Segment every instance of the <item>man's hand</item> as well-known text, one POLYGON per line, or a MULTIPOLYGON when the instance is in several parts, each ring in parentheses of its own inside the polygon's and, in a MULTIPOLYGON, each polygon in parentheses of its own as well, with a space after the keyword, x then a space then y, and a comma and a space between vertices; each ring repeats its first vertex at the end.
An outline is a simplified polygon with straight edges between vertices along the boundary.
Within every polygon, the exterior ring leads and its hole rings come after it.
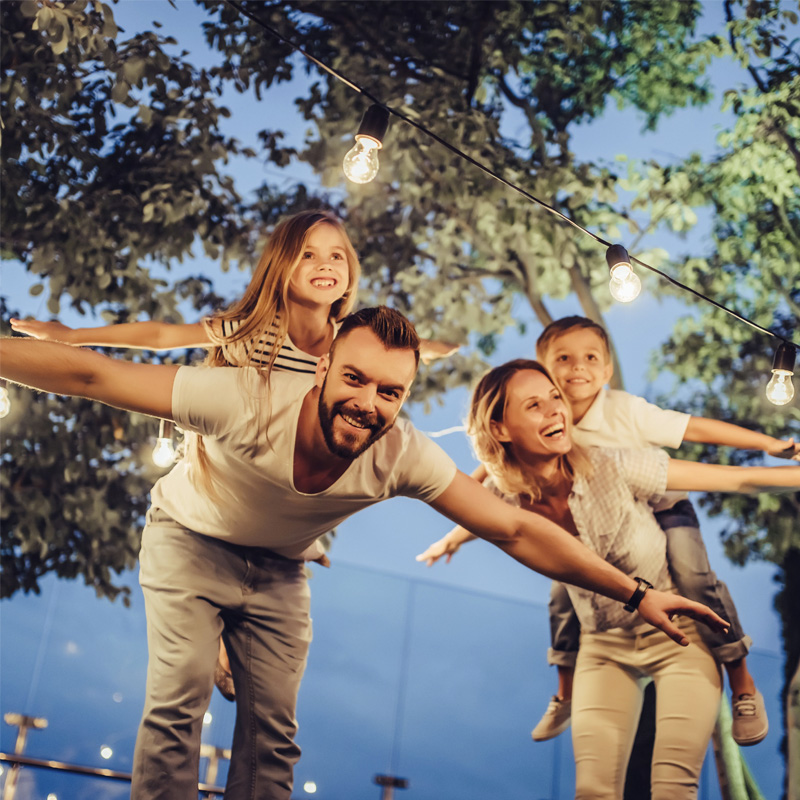
POLYGON ((787 440, 774 439, 774 444, 764 451, 769 455, 775 457, 795 460, 800 462, 800 443, 795 443, 794 437, 787 440))
POLYGON ((72 331, 72 329, 56 321, 21 320, 13 317, 10 321, 11 328, 16 332, 24 334, 33 338, 43 341, 52 341, 70 344, 69 335, 72 331))
POLYGON ((655 627, 660 629, 681 646, 687 646, 689 642, 685 635, 672 621, 672 616, 679 615, 691 617, 696 621, 707 625, 716 632, 727 632, 730 624, 704 605, 673 594, 650 589, 646 592, 637 609, 640 616, 647 622, 655 627))

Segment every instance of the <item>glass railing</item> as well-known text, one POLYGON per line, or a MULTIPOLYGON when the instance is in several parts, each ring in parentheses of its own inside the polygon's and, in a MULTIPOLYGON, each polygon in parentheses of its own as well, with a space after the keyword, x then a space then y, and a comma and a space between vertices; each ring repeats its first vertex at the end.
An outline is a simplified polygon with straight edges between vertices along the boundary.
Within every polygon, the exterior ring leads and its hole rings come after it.
MULTIPOLYGON (((532 743, 529 734, 555 688, 555 672, 547 667, 548 624, 545 604, 523 602, 378 572, 337 562, 332 570, 317 570, 311 582, 314 640, 297 710, 303 754, 296 771, 294 797, 321 800, 377 800, 386 791, 373 783, 376 773, 408 779, 408 789, 394 789, 395 800, 517 800, 567 800, 574 796, 574 769, 569 734, 544 743, 532 743)), ((87 589, 77 583, 47 579, 40 596, 17 597, 0 605, 2 628, 0 711, 47 719, 47 728, 28 730, 24 756, 128 773, 143 699, 146 664, 145 621, 136 584, 132 609, 103 600, 87 602, 87 589)), ((765 742, 745 754, 764 797, 780 797, 783 763, 779 753, 781 662, 778 654, 755 650, 749 663, 765 695, 774 730, 765 742)), ((16 800, 113 800, 129 796, 126 782, 22 766, 17 775, 16 800)), ((235 707, 214 692, 202 738, 210 750, 230 747, 235 707)), ((720 800, 713 758, 708 758, 702 779, 699 800, 720 800)), ((14 753, 18 728, 0 722, 0 751, 14 753)), ((222 758, 212 783, 224 784, 228 763, 222 758)), ((202 759, 200 780, 207 779, 208 758, 202 759)), ((0 787, 9 773, 9 763, 3 763, 0 787)))

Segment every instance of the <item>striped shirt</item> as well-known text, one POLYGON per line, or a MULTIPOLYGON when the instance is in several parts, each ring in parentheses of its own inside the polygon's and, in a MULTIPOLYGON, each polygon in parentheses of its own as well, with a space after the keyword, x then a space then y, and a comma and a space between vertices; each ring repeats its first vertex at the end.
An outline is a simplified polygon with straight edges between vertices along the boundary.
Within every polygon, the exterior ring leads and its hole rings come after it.
MULTIPOLYGON (((266 333, 256 341, 244 339, 225 343, 221 345, 224 358, 233 366, 250 366, 263 369, 269 365, 270 356, 274 348, 278 327, 277 319, 266 333)), ((315 374, 319 357, 308 354, 293 343, 287 332, 273 365, 275 369, 296 373, 315 374)), ((242 324, 237 320, 221 320, 221 332, 224 337, 231 336, 242 324)), ((339 325, 332 321, 335 333, 339 325)))

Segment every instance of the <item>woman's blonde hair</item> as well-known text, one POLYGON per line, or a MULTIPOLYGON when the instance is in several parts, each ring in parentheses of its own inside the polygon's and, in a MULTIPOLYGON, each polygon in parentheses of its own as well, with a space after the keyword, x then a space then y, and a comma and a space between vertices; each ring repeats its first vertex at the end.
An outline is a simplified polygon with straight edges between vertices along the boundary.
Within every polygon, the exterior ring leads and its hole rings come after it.
MULTIPOLYGON (((203 363, 210 366, 232 366, 225 354, 226 348, 238 345, 237 351, 245 355, 235 366, 248 366, 254 354, 256 343, 273 337, 267 365, 259 369, 267 382, 281 347, 288 333, 289 320, 286 312, 290 280, 302 257, 308 238, 314 230, 327 224, 337 230, 343 241, 348 268, 348 285, 344 295, 331 305, 330 319, 339 322, 349 314, 355 304, 361 270, 358 257, 341 221, 332 213, 322 210, 307 210, 283 219, 274 228, 243 296, 224 310, 204 320, 204 326, 213 345, 203 363)), ((191 468, 191 477, 212 497, 216 496, 210 466, 201 435, 187 437, 186 450, 191 468)))
MULTIPOLYGON (((542 373, 560 392, 560 388, 547 369, 539 361, 517 358, 487 372, 478 383, 473 392, 467 423, 467 431, 478 459, 482 462, 501 490, 508 494, 527 496, 534 503, 539 501, 547 487, 545 481, 537 481, 524 471, 514 455, 513 443, 500 441, 497 437, 496 425, 503 422, 508 398, 508 385, 517 372, 529 370, 542 373)), ((558 475, 571 481, 578 475, 589 476, 592 470, 588 455, 582 448, 573 444, 571 451, 559 457, 558 475)), ((572 415, 569 403, 564 400, 568 413, 568 426, 572 426, 572 415)))

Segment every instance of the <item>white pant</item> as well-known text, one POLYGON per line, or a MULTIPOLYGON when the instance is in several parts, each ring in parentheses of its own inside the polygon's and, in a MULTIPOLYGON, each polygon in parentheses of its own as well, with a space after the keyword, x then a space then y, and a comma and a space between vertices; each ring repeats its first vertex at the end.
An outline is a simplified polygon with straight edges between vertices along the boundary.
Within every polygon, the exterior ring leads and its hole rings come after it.
POLYGON ((576 769, 576 800, 622 800, 627 766, 641 710, 644 686, 652 679, 656 689, 656 728, 652 767, 652 800, 694 800, 706 749, 717 718, 721 689, 721 671, 691 619, 676 620, 692 643, 684 649, 655 628, 638 635, 626 632, 582 633, 574 681, 572 715, 572 732, 576 769))

